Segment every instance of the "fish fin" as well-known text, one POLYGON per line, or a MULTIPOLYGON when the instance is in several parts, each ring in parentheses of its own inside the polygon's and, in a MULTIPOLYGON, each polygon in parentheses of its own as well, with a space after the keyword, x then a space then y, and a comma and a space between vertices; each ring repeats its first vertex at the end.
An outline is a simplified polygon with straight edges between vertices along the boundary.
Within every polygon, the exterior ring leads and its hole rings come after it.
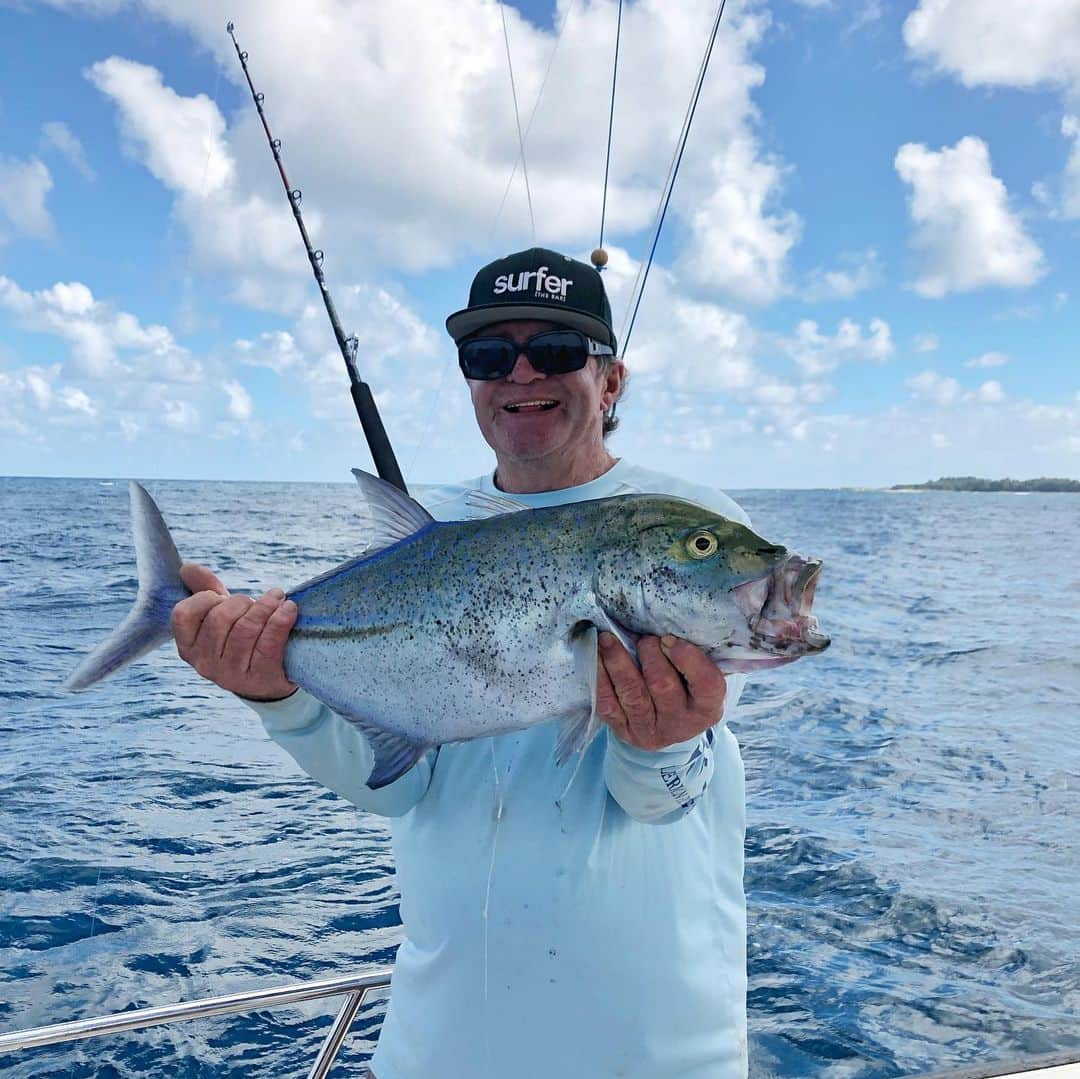
POLYGON ((469 519, 482 519, 494 516, 524 511, 533 508, 522 502, 501 494, 493 494, 477 490, 470 490, 464 495, 469 519))
POLYGON ((639 635, 634 634, 613 620, 601 609, 594 617, 598 631, 604 631, 612 633, 629 653, 640 668, 636 645, 639 635))
POLYGON ((417 743, 401 735, 376 726, 369 721, 352 716, 346 716, 348 720, 361 729, 368 741, 374 754, 374 765, 366 782, 369 789, 376 790, 391 784, 411 769, 430 747, 423 743, 417 743))
POLYGON ((355 467, 352 471, 360 487, 365 503, 365 517, 366 533, 362 539, 363 555, 369 555, 398 543, 433 523, 434 519, 422 505, 394 485, 355 467))
POLYGON ((171 616, 174 605, 191 594, 180 578, 181 559, 160 511, 147 491, 135 481, 131 481, 129 487, 138 579, 138 589, 134 605, 122 622, 109 636, 87 655, 65 682, 63 688, 70 691, 82 690, 110 676, 171 638, 171 616))
POLYGON ((590 623, 581 623, 572 631, 570 643, 577 674, 587 685, 589 692, 589 707, 561 720, 555 755, 557 765, 563 765, 573 751, 583 754, 603 725, 596 711, 597 675, 597 627, 590 623))

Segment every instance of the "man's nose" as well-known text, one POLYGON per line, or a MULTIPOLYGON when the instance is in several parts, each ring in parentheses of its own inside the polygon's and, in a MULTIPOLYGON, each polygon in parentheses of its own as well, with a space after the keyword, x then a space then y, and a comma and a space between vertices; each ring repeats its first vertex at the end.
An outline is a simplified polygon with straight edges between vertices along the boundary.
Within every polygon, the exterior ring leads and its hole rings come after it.
POLYGON ((514 366, 507 378, 511 382, 526 383, 547 377, 544 373, 537 371, 529 361, 523 347, 519 347, 514 366))

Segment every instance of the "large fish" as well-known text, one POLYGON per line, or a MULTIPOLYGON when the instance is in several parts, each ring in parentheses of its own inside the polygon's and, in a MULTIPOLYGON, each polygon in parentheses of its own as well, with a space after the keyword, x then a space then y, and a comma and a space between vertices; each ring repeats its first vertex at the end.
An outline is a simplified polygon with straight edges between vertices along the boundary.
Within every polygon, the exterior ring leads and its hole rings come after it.
MULTIPOLYGON (((479 493, 472 496, 479 510, 497 515, 453 523, 437 523, 418 502, 373 476, 354 469, 364 495, 366 536, 361 555, 289 592, 300 611, 284 652, 287 677, 366 732, 376 757, 368 785, 377 789, 397 779, 434 745, 512 731, 555 719, 562 724, 556 751, 559 763, 589 744, 601 725, 595 710, 598 631, 611 631, 631 650, 641 634, 674 634, 701 646, 723 672, 750 671, 785 664, 829 646, 810 610, 821 566, 762 539, 753 530, 690 502, 662 495, 635 494, 538 509, 479 493)), ((117 629, 82 662, 65 686, 82 690, 171 638, 170 618, 173 605, 190 594, 179 578, 181 560, 156 503, 138 483, 130 483, 139 585, 135 606, 117 629)))

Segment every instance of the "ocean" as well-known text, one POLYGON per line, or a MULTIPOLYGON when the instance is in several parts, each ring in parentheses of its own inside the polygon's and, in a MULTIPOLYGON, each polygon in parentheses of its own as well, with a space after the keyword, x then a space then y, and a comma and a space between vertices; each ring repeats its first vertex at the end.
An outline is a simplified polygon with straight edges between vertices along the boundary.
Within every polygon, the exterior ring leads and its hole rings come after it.
MULTIPOLYGON (((834 643, 826 654, 753 677, 731 725, 742 745, 748 784, 747 864, 750 1054, 753 1079, 881 1079, 1080 1047, 1080 496, 819 490, 732 491, 764 536, 826 561, 814 608, 834 643)), ((168 647, 85 695, 65 695, 58 686, 82 654, 125 614, 136 588, 125 482, 0 477, 0 1031, 349 972, 391 962, 401 932, 386 827, 310 781, 267 739, 251 710, 197 678, 168 647)), ((238 590, 293 585, 353 554, 355 492, 348 484, 260 484, 160 481, 150 483, 186 559, 207 562, 238 590)), ((305 1074, 338 1002, 193 1023, 0 1057, 4 1077, 281 1076, 305 1074)), ((382 1012, 366 1007, 334 1073, 356 1075, 373 1046, 382 1012)))

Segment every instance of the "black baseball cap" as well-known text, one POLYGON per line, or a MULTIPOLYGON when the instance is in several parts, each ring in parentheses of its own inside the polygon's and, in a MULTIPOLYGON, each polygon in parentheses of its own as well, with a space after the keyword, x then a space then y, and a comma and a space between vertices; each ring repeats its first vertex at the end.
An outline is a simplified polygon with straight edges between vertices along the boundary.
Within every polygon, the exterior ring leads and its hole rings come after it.
POLYGON ((548 249, 534 247, 499 259, 481 268, 473 280, 467 307, 449 316, 446 321, 447 330, 457 343, 485 325, 512 319, 533 319, 549 321, 581 331, 616 350, 616 341, 612 326, 611 309, 600 274, 593 266, 548 249))

